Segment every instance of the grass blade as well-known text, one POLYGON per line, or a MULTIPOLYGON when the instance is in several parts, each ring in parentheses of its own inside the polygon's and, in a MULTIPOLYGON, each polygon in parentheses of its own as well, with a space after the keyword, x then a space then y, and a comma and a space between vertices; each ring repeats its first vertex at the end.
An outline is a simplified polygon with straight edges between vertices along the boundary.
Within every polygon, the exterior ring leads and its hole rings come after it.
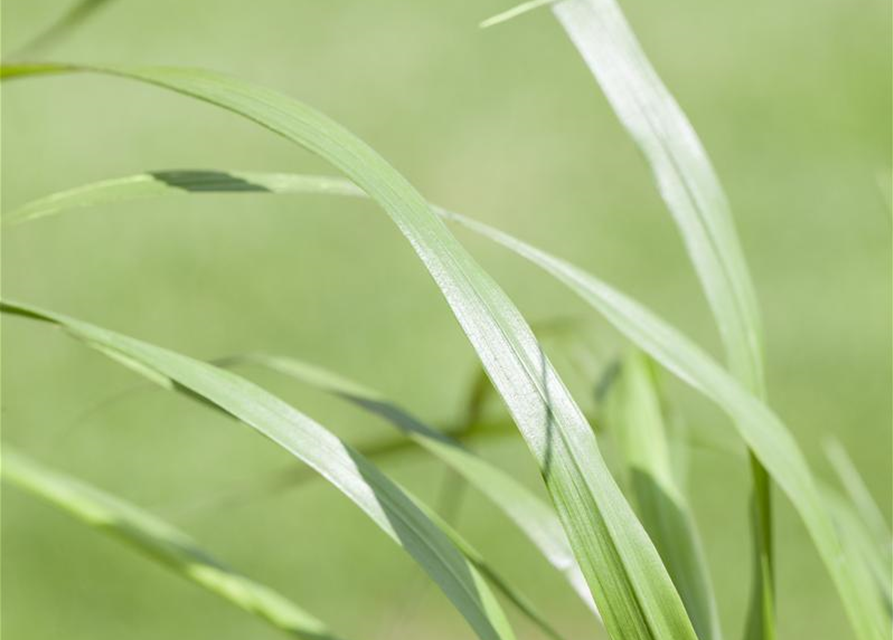
MULTIPOLYGON (((789 498, 802 518, 832 578, 858 637, 875 639, 889 638, 883 612, 874 603, 874 588, 860 569, 837 562, 842 550, 828 509, 818 492, 813 476, 801 451, 783 423, 762 401, 747 390, 707 354, 685 336, 638 303, 584 271, 501 231, 467 217, 435 207, 435 211, 443 218, 499 244, 553 276, 601 314, 628 339, 667 369, 713 401, 732 418, 739 434, 748 443, 789 498)), ((308 191, 360 195, 360 191, 342 178, 297 176, 294 181, 284 180, 277 173, 282 193, 306 193, 306 187, 318 179, 320 188, 308 191)), ((63 211, 79 205, 79 198, 64 198, 64 205, 54 211, 63 211)), ((165 193, 188 193, 170 189, 165 193)))
POLYGON ((846 563, 863 563, 873 577, 878 596, 881 600, 888 617, 888 625, 893 625, 893 581, 891 581, 891 564, 889 558, 885 556, 885 550, 889 550, 889 539, 885 546, 878 547, 868 528, 852 505, 836 491, 826 488, 825 497, 837 524, 846 555, 846 563))
POLYGON ((547 636, 556 640, 565 640, 530 601, 527 597, 516 589, 492 567, 474 547, 466 540, 443 518, 418 499, 414 499, 416 504, 450 539, 463 554, 493 586, 505 596, 514 606, 547 636))
POLYGON ((584 271, 496 229, 457 214, 450 214, 451 220, 500 244, 551 274, 599 312, 633 343, 682 380, 712 400, 732 418, 736 430, 790 500, 803 520, 834 582, 857 636, 864 640, 891 637, 884 615, 874 596, 870 578, 860 567, 839 563, 842 550, 831 516, 818 490, 812 473, 801 450, 785 425, 766 404, 746 389, 718 363, 685 336, 638 303, 584 271))
POLYGON ((2 302, 0 312, 49 323, 60 327, 77 339, 122 363, 134 363, 136 373, 149 374, 153 380, 167 379, 166 387, 180 390, 217 408, 254 428, 315 470, 345 494, 387 534, 413 557, 440 587, 483 640, 513 640, 514 636, 498 603, 482 577, 442 531, 390 480, 365 458, 314 421, 263 389, 227 371, 167 350, 62 315, 15 303, 2 302))
POLYGON ((260 354, 250 354, 223 359, 216 363, 222 366, 253 364, 275 371, 325 392, 339 397, 383 419, 421 447, 448 465, 470 484, 481 492, 515 524, 554 567, 560 571, 584 603, 598 615, 585 581, 558 519, 551 508, 533 493, 505 472, 474 454, 452 437, 423 423, 401 407, 374 391, 332 372, 293 358, 260 354))
POLYGON ((491 17, 483 21, 479 25, 480 28, 488 28, 508 21, 544 6, 551 4, 557 0, 530 0, 491 17))
POLYGON ((876 503, 857 468, 840 442, 834 438, 830 438, 826 443, 825 449, 826 455, 843 487, 847 496, 859 515, 860 520, 862 521, 886 559, 887 565, 893 560, 893 549, 890 544, 893 535, 880 509, 876 503))
MULTIPOLYGON (((624 16, 616 0, 563 0, 552 5, 552 10, 590 69, 619 119, 648 161, 660 192, 679 229, 719 328, 730 370, 756 397, 765 398, 760 315, 754 289, 734 225, 730 208, 718 178, 693 127, 648 60, 624 16)), ((751 508, 754 551, 754 578, 746 636, 754 640, 770 640, 775 637, 771 497, 769 477, 757 457, 751 453, 750 462, 753 485, 751 508)))
POLYGON ((232 604, 259 617, 278 629, 305 640, 337 640, 326 625, 275 591, 230 569, 201 549, 191 538, 153 515, 85 483, 42 466, 4 444, 0 468, 4 480, 38 497, 91 526, 126 542, 149 557, 232 604))
MULTIPOLYGON (((384 209, 405 236, 438 285, 512 415, 539 466, 549 492, 608 631, 615 638, 694 640, 696 636, 680 599, 655 548, 606 467, 589 424, 546 357, 519 311, 494 281, 479 266, 431 210, 420 194, 392 167, 371 148, 329 118, 299 102, 264 88, 209 72, 170 68, 80 67, 89 70, 146 82, 202 100, 247 118, 321 156, 344 173, 384 209)), ((72 70, 60 65, 59 71, 72 70)))
POLYGON ((29 203, 3 216, 4 224, 18 224, 61 212, 69 209, 96 206, 152 197, 213 193, 250 194, 276 193, 281 194, 315 193, 362 197, 366 194, 351 182, 338 178, 255 172, 204 170, 168 170, 127 176, 84 185, 80 187, 52 194, 29 203))
POLYGON ((755 294, 727 201, 714 170, 691 125, 648 61, 615 0, 564 0, 552 5, 552 10, 591 70, 624 127, 645 155, 652 169, 661 194, 681 233, 715 317, 726 349, 731 369, 749 389, 762 393, 763 384, 760 318, 755 294))
POLYGON ((659 551, 682 598, 699 638, 719 638, 721 634, 716 606, 705 559, 691 509, 673 474, 669 440, 664 424, 663 412, 657 386, 657 372, 652 361, 640 352, 634 351, 623 359, 620 371, 610 387, 604 402, 606 426, 615 434, 642 521, 659 551))

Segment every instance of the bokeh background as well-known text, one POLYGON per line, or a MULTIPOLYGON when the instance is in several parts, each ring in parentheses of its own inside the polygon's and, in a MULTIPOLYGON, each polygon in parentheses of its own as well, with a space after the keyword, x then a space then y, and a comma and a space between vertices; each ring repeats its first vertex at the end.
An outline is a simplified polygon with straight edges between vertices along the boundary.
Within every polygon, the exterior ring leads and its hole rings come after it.
MULTIPOLYGON (((619 126, 583 63, 546 9, 485 32, 475 25, 508 3, 284 0, 117 0, 42 54, 46 59, 185 65, 225 71, 303 99, 333 116, 373 145, 433 201, 494 224, 576 263, 636 296, 719 355, 717 335, 681 243, 639 154, 619 126)), ((890 4, 885 0, 680 0, 672 3, 623 0, 622 5, 653 62, 694 123, 727 189, 764 310, 770 397, 819 472, 830 478, 822 453, 822 439, 833 433, 847 446, 888 516, 891 499, 891 221, 889 205, 891 123, 890 4)), ((476 370, 474 354, 425 271, 387 217, 369 203, 312 197, 210 196, 103 207, 3 231, 2 294, 64 312, 202 358, 255 349, 302 357, 368 382, 438 426, 456 422, 476 370)), ((351 638, 470 638, 471 631, 406 557, 347 501, 320 480, 283 492, 245 490, 291 467, 288 456, 250 430, 182 399, 141 386, 139 378, 46 327, 3 320, 3 441, 165 515, 239 569, 282 590, 351 638)), ((331 173, 318 159, 257 127, 209 106, 126 81, 84 76, 14 82, 2 88, 2 201, 5 210, 41 195, 89 181, 153 169, 220 168, 331 173)), ((12 489, 2 488, 2 633, 9 639, 276 638, 277 633, 118 544, 12 489)), ((725 418, 679 384, 669 384, 671 398, 691 428, 723 445, 692 450, 689 481, 728 635, 738 636, 749 586, 745 460, 725 418)), ((457 518, 460 528, 573 638, 602 637, 584 607, 510 524, 477 496, 469 493, 457 518)), ((777 498, 780 638, 845 638, 850 632, 828 578, 788 502, 777 498)), ((623 345, 603 323, 561 287, 503 250, 458 233, 533 322, 578 317, 607 353, 623 345)), ((365 443, 391 435, 385 426, 280 377, 245 372, 354 442, 365 443)), ((55 0, 3 0, 2 51, 12 52, 69 7, 55 0)), ((444 469, 420 453, 387 461, 387 472, 434 502, 442 492, 444 469)), ((477 450, 537 487, 539 479, 519 437, 510 432, 481 443, 477 450)), ((540 637, 524 621, 514 617, 520 638, 540 637)))

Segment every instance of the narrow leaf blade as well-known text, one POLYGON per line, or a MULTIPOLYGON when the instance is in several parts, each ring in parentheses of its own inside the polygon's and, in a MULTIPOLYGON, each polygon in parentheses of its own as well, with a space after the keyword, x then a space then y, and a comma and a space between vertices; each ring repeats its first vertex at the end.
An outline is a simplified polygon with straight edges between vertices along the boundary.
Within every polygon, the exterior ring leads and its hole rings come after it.
POLYGON ((275 371, 325 392, 342 398, 378 416, 397 429, 411 440, 447 464, 483 494, 515 524, 554 567, 560 571, 584 603, 598 616, 594 602, 559 521, 551 507, 508 474, 473 453, 453 438, 425 424, 400 406, 365 386, 317 366, 289 357, 260 354, 224 358, 220 363, 226 366, 241 364, 255 364, 275 371))
POLYGON ((615 435, 642 521, 655 543, 685 604, 699 638, 720 638, 721 634, 716 605, 704 555, 691 509, 673 474, 669 438, 666 431, 653 362, 640 352, 634 350, 624 358, 619 373, 612 383, 605 402, 606 427, 615 435))
POLYGON ((92 67, 85 69, 154 84, 196 98, 241 115, 323 157, 349 177, 388 213, 433 277, 501 395, 539 465, 547 487, 609 633, 616 638, 667 638, 694 640, 695 634, 681 601, 653 545, 605 465, 590 426, 545 355, 517 308, 456 240, 415 189, 377 153, 338 124, 304 104, 267 89, 210 72, 170 68, 92 67))
POLYGON ((140 363, 137 373, 153 372, 151 379, 168 378, 171 386, 186 390, 262 433, 319 473, 349 498, 387 534, 413 557, 440 587, 483 640, 514 640, 514 636, 497 601, 477 571, 441 530, 436 527, 406 495, 403 491, 364 457, 323 427, 281 400, 253 384, 227 371, 141 341, 59 314, 4 300, 0 305, 1 312, 57 325, 92 348, 98 347, 104 355, 119 354, 123 359, 140 363))
POLYGON ((93 527, 121 539, 171 570, 240 608, 259 617, 278 629, 305 640, 337 640, 326 625, 275 591, 230 569, 204 551, 189 537, 153 515, 85 483, 38 464, 4 444, 0 469, 5 480, 57 507, 93 527))

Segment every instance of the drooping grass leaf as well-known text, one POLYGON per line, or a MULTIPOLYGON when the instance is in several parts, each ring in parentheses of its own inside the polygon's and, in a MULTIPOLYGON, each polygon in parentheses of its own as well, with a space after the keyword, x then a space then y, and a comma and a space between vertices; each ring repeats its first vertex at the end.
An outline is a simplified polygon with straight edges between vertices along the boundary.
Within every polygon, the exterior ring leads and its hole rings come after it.
POLYGON ((549 563, 561 572, 586 605, 598 614, 582 574, 558 519, 550 506, 505 472, 474 454, 452 437, 428 426, 400 406, 380 394, 340 375, 294 358, 261 354, 248 354, 229 358, 216 362, 222 366, 252 364, 276 371, 320 390, 334 395, 378 416, 396 428, 414 442, 451 467, 466 481, 482 493, 514 523, 539 550, 549 563))
POLYGON ((315 470, 345 494, 387 534, 413 557, 440 587, 483 640, 513 640, 514 636, 501 608, 481 575, 448 538, 406 495, 402 490, 366 459, 319 424, 263 389, 227 371, 177 353, 58 314, 11 302, 1 302, 0 309, 3 313, 45 322, 58 326, 87 345, 120 362, 139 364, 134 370, 144 375, 150 371, 152 380, 167 379, 166 387, 181 389, 254 428, 315 470))
POLYGON ((674 476, 670 452, 671 446, 666 430, 654 363, 641 352, 634 351, 623 358, 620 370, 611 385, 604 402, 605 425, 617 440, 642 522, 657 547, 684 602, 699 638, 717 638, 721 635, 716 605, 702 548, 691 509, 674 476))
MULTIPOLYGON (((200 99, 248 118, 323 157, 349 177, 390 215, 433 277, 499 391, 536 460, 577 559, 608 630, 614 638, 693 640, 696 636, 681 601, 653 545, 605 465, 592 430, 538 344, 524 318, 496 283, 483 271, 434 214, 419 193, 377 153, 338 124, 304 104, 267 89, 209 72, 168 68, 79 67, 149 83, 200 99)), ((59 66, 58 71, 72 71, 72 66, 59 66)), ((14 69, 22 76, 24 67, 14 69)))
MULTIPOLYGON (((890 638, 882 610, 876 605, 871 577, 860 568, 839 563, 841 548, 829 511, 818 491, 812 474, 802 453, 785 425, 765 404, 746 389, 706 353, 685 336, 641 305, 588 273, 554 256, 525 243, 501 231, 467 217, 435 207, 435 211, 443 218, 501 245, 555 277, 601 314, 629 340, 674 374, 713 401, 731 417, 739 434, 758 456, 773 478, 787 495, 802 518, 832 578, 858 637, 865 639, 890 638)), ((338 178, 319 178, 322 192, 350 191, 350 186, 334 187, 330 182, 338 178)), ((293 190, 286 186, 280 193, 305 192, 307 176, 301 176, 293 182, 301 187, 293 190)), ((78 206, 76 200, 66 200, 65 207, 78 206)))
POLYGON ((91 526, 124 541, 171 570, 236 606, 257 616, 278 629, 307 640, 337 640, 326 625, 272 589, 234 571, 204 551, 188 536, 152 514, 83 482, 44 467, 4 444, 0 469, 3 479, 40 498, 91 526))

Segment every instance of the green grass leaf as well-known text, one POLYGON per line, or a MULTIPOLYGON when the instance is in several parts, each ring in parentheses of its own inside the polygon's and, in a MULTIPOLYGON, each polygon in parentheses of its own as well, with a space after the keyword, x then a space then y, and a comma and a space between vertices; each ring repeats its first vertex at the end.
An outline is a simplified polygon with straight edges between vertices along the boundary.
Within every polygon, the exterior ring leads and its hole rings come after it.
POLYGON ((885 518, 858 470, 841 443, 835 438, 830 438, 825 444, 826 457, 829 461, 855 510, 884 556, 888 564, 893 560, 893 549, 890 542, 893 536, 885 518))
POLYGON ((559 521, 551 507, 508 474, 470 451, 451 436, 426 425, 396 403, 354 381, 317 366, 290 357, 261 354, 248 354, 215 361, 221 366, 233 366, 241 364, 254 364, 277 372, 345 400, 383 419, 421 447, 451 467, 472 486, 481 492, 519 528, 553 567, 560 571, 584 603, 598 615, 590 593, 559 521))
POLYGON ((55 193, 31 202, 4 215, 3 222, 12 225, 26 222, 73 209, 111 204, 152 197, 218 193, 243 194, 326 194, 361 197, 366 197, 365 192, 349 181, 339 178, 256 172, 204 170, 166 170, 106 180, 55 193))
POLYGON ((888 627, 893 625, 893 580, 891 580, 891 563, 885 552, 889 552, 890 540, 884 545, 878 546, 867 526, 851 503, 836 491, 826 487, 824 492, 827 503, 835 520, 842 541, 846 563, 856 563, 864 565, 874 578, 874 584, 887 616, 888 627))
POLYGON ((448 538, 410 499, 400 488, 364 457, 319 424, 263 389, 223 369, 62 315, 15 303, 2 302, 0 309, 4 313, 41 321, 61 327, 75 338, 115 359, 140 363, 136 373, 152 372, 150 380, 167 379, 166 388, 175 387, 212 405, 263 434, 315 470, 345 494, 387 534, 413 557, 440 587, 483 640, 513 640, 514 636, 501 608, 481 575, 448 538))
POLYGON ((863 640, 889 638, 891 634, 869 578, 862 567, 843 564, 839 561, 843 551, 829 511, 821 495, 805 457, 788 429, 773 411, 692 341, 638 303, 579 268, 491 227, 453 213, 450 219, 500 244, 551 274, 599 312, 633 343, 682 380, 709 398, 728 414, 741 437, 789 499, 803 520, 834 582, 857 636, 863 640))
POLYGON ((234 605, 257 616, 278 629, 305 640, 337 640, 326 625, 275 591, 231 569, 204 551, 188 536, 152 514, 74 478, 46 468, 4 444, 0 469, 4 480, 38 497, 96 529, 122 540, 171 570, 234 605))
POLYGON ((522 3, 482 21, 479 25, 480 28, 487 28, 501 24, 544 6, 551 4, 557 0, 531 0, 522 3))
MULTIPOLYGON (((563 0, 552 5, 552 10, 598 82, 620 122, 642 152, 651 167, 658 189, 677 225, 719 328, 730 370, 757 397, 766 398, 762 358, 761 322, 755 292, 733 221, 730 208, 718 178, 692 125, 653 68, 615 0, 563 0)), ((753 640, 770 640, 775 637, 771 495, 769 477, 757 458, 752 453, 750 459, 753 487, 751 510, 754 548, 754 578, 746 635, 753 640)))
POLYGON ((441 290, 507 406, 535 458, 572 547, 609 633, 616 639, 659 639, 692 640, 696 637, 682 603, 655 548, 604 463, 591 428, 537 342, 519 311, 494 281, 478 265, 431 210, 420 194, 374 150, 329 118, 299 102, 264 88, 209 72, 171 68, 84 67, 80 69, 115 75, 160 86, 213 104, 247 118, 321 156, 344 173, 384 209, 405 236, 441 290))
POLYGON ((547 636, 555 640, 564 640, 563 636, 551 625, 545 617, 528 598, 514 587, 492 567, 478 551, 438 514, 418 499, 413 498, 416 504, 451 540, 463 554, 493 586, 505 596, 514 606, 547 636))
POLYGON ((641 520, 658 549, 682 598, 699 638, 719 638, 721 634, 716 604, 703 551, 693 515, 681 488, 674 477, 669 437, 666 431, 654 363, 641 352, 634 351, 623 358, 619 372, 612 382, 603 401, 605 427, 611 431, 617 441, 641 520))
POLYGON ((836 438, 830 438, 826 443, 826 455, 844 490, 844 496, 831 488, 826 489, 826 495, 839 524, 842 538, 857 550, 857 555, 867 564, 877 583, 888 613, 893 617, 893 581, 890 576, 893 563, 893 535, 882 512, 872 496, 856 466, 850 458, 842 444, 836 438))
MULTIPOLYGON (((838 560, 843 552, 830 512, 822 497, 804 456, 785 425, 762 400, 756 397, 697 345, 640 304, 579 268, 503 232, 464 216, 434 207, 441 217, 501 245, 555 277, 601 314, 632 343, 647 353, 661 365, 713 401, 731 417, 738 432, 789 498, 803 520, 832 578, 858 637, 864 639, 890 638, 885 615, 876 600, 873 582, 861 567, 842 564, 838 560)), ((299 176, 291 182, 276 174, 281 190, 275 193, 306 193, 307 185, 318 179, 321 192, 359 194, 341 179, 299 176)), ((64 200, 64 206, 54 210, 61 211, 78 205, 80 198, 59 198, 57 204, 64 200)), ((164 193, 178 193, 168 188, 164 193)))

